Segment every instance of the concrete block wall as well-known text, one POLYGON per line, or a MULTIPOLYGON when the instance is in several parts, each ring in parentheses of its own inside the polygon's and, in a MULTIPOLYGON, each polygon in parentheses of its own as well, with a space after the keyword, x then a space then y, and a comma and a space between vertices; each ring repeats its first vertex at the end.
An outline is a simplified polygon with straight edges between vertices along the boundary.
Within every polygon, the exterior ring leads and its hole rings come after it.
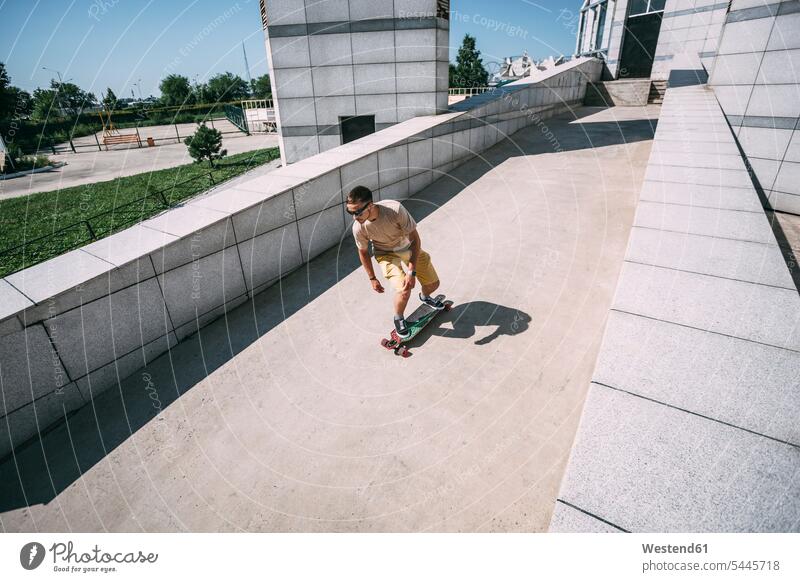
POLYGON ((702 66, 710 70, 717 48, 728 7, 728 0, 667 0, 650 79, 666 81, 672 68, 688 68, 680 62, 690 63, 693 67, 702 66))
POLYGON ((586 401, 549 528, 556 532, 796 532, 800 526, 800 437, 798 383, 800 364, 800 298, 731 132, 713 94, 705 85, 668 88, 661 112, 625 258, 586 401))
POLYGON ((734 0, 724 28, 722 40, 709 81, 768 202, 773 209, 800 215, 800 96, 800 3, 796 0, 768 3, 745 0, 734 0))
POLYGON ((529 124, 581 104, 588 82, 598 81, 603 63, 596 59, 578 59, 546 72, 537 82, 515 83, 464 101, 450 113, 415 118, 260 177, 239 182, 87 246, 0 280, 0 387, 3 396, 0 411, 0 457, 130 375, 175 344, 333 246, 349 233, 351 221, 344 208, 344 197, 357 183, 371 187, 377 200, 406 198, 477 154, 529 124))
POLYGON ((292 163, 341 145, 340 116, 375 115, 376 131, 417 116, 440 113, 447 110, 449 42, 449 19, 437 16, 437 0, 432 0, 262 0, 266 16, 265 31, 267 52, 283 163, 292 163))

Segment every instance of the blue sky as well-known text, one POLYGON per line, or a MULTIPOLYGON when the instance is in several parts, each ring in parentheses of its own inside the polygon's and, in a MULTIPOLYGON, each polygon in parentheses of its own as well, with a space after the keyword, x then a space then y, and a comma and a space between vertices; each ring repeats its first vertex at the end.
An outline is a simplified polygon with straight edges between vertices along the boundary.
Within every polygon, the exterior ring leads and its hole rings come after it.
MULTIPOLYGON (((173 71, 203 81, 219 72, 230 71, 245 77, 242 49, 244 43, 253 77, 267 73, 267 64, 257 0, 0 0, 0 61, 5 63, 13 84, 30 91, 39 86, 45 87, 57 75, 41 68, 59 69, 63 77, 98 95, 110 87, 120 96, 130 96, 132 89, 144 95, 158 95, 159 80, 173 71)), ((451 60, 455 60, 455 50, 466 32, 474 35, 486 63, 527 50, 532 57, 572 53, 575 37, 575 15, 580 3, 561 0, 451 0, 451 60)))

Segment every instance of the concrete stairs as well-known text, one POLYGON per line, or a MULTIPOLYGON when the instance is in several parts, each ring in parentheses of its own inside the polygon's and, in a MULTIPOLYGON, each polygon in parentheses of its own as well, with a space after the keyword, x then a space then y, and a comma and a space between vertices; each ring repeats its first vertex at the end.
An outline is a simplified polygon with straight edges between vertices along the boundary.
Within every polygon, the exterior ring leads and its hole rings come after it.
POLYGON ((667 88, 667 80, 652 80, 650 84, 650 88, 648 98, 648 103, 657 104, 663 103, 663 99, 667 88))
POLYGON ((584 105, 589 106, 643 106, 649 103, 662 103, 667 84, 667 81, 652 81, 648 79, 621 79, 619 80, 591 83, 587 87, 584 105))
POLYGON ((593 83, 588 85, 584 105, 593 106, 643 106, 647 104, 650 87, 650 79, 621 79, 619 80, 593 83))

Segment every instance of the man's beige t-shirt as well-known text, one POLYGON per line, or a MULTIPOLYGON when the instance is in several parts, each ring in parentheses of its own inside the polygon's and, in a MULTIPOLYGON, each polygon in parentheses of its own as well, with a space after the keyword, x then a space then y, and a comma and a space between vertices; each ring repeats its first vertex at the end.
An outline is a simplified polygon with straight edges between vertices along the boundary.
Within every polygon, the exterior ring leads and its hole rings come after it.
POLYGON ((366 221, 362 224, 355 220, 352 229, 357 247, 364 250, 368 249, 368 244, 371 239, 375 252, 399 251, 408 249, 411 243, 408 236, 416 227, 416 222, 399 201, 387 200, 375 203, 379 210, 378 217, 373 221, 366 221))

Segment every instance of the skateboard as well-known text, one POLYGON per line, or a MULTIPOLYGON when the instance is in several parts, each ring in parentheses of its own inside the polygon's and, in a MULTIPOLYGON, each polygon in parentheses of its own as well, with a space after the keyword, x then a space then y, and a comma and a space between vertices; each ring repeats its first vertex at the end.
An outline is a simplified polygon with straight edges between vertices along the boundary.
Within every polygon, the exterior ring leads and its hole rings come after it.
POLYGON ((404 344, 412 339, 421 332, 428 323, 430 323, 440 311, 449 311, 453 305, 453 301, 445 300, 445 295, 439 295, 435 298, 444 303, 444 309, 436 309, 424 303, 417 308, 406 320, 410 333, 409 337, 401 338, 397 333, 395 329, 391 331, 390 339, 381 339, 381 345, 385 348, 394 351, 396 355, 400 355, 403 357, 409 357, 411 353, 404 344))

